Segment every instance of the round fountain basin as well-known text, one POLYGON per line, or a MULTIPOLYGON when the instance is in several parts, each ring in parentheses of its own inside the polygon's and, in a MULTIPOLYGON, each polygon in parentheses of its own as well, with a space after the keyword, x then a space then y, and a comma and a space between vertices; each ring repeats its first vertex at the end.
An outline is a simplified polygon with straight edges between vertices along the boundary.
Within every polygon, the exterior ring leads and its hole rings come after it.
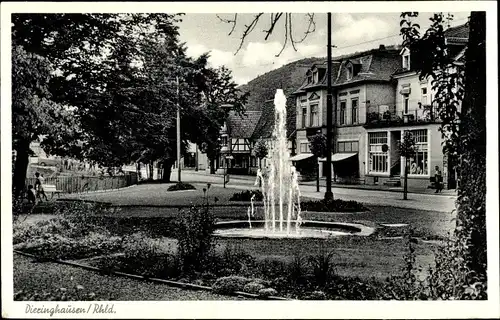
POLYGON ((216 224, 215 236, 227 238, 244 238, 267 239, 273 239, 290 238, 294 239, 307 238, 326 239, 334 237, 354 235, 370 235, 375 229, 359 224, 347 223, 311 221, 307 220, 302 222, 297 232, 295 221, 291 223, 290 231, 288 233, 286 223, 282 224, 284 229, 280 230, 279 223, 276 223, 275 231, 271 230, 271 224, 268 224, 268 229, 265 228, 265 221, 261 220, 251 222, 251 228, 248 221, 239 220, 241 221, 230 221, 220 222, 216 224))

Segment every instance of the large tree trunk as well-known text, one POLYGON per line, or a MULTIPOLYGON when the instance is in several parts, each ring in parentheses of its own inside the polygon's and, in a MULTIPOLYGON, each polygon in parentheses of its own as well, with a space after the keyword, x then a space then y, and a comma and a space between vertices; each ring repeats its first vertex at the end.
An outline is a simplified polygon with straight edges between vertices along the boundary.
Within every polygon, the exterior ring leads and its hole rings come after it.
POLYGON ((215 158, 210 158, 210 174, 214 174, 216 173, 215 162, 215 158))
POLYGON ((462 120, 460 129, 459 160, 459 176, 457 222, 456 234, 459 238, 460 243, 464 244, 463 249, 467 264, 471 269, 481 274, 486 274, 487 253, 486 246, 486 157, 486 53, 485 49, 486 23, 486 12, 472 12, 470 19, 470 29, 468 47, 466 52, 465 87, 465 94, 462 106, 462 120))
POLYGON ((162 181, 165 182, 170 182, 171 173, 172 171, 172 167, 174 163, 174 161, 170 159, 165 159, 163 165, 163 170, 162 181))
POLYGON ((14 170, 13 181, 13 193, 16 198, 20 196, 25 188, 25 183, 27 171, 29 160, 29 148, 30 142, 27 140, 23 140, 18 143, 16 150, 16 157, 14 170))

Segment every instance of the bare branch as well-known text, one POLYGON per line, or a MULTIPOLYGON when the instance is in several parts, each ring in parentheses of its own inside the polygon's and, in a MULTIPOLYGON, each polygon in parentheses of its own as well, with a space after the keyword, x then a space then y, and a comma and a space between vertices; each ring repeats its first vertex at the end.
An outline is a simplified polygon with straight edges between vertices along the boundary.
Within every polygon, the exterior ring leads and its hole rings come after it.
POLYGON ((314 32, 315 32, 316 24, 314 18, 315 13, 308 13, 306 14, 309 19, 309 22, 307 30, 306 30, 302 39, 298 41, 295 41, 295 44, 301 43, 306 39, 308 35, 314 32))
POLYGON ((242 35, 240 44, 237 50, 234 55, 235 55, 239 52, 243 45, 246 38, 254 29, 263 13, 259 13, 255 15, 253 20, 249 25, 245 25, 245 29, 242 35))
POLYGON ((297 51, 297 48, 295 46, 295 42, 293 38, 293 34, 292 29, 293 31, 292 22, 292 13, 287 14, 287 16, 289 20, 289 36, 292 46, 293 50, 296 51, 297 51))
POLYGON ((232 28, 228 34, 229 37, 232 34, 235 29, 237 21, 237 13, 235 13, 233 18, 232 20, 228 19, 224 19, 222 18, 218 15, 216 15, 218 19, 222 22, 230 24, 232 24, 232 28))
POLYGON ((275 57, 279 57, 286 47, 288 40, 288 15, 287 13, 285 20, 285 36, 284 34, 285 39, 281 50, 275 57))
POLYGON ((283 14, 284 13, 279 13, 274 16, 274 14, 271 14, 271 23, 269 29, 265 30, 262 31, 266 33, 266 35, 265 40, 267 41, 269 36, 271 35, 273 31, 276 24, 283 14))

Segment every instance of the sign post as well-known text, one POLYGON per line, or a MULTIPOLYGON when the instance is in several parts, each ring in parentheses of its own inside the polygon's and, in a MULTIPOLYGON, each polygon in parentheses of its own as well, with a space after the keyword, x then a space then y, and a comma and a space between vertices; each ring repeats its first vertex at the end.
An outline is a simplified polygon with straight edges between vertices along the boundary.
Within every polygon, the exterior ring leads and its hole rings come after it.
POLYGON ((233 159, 234 157, 231 155, 225 157, 226 161, 226 166, 224 172, 224 188, 226 188, 226 183, 229 182, 229 175, 227 173, 229 165, 229 160, 233 159))

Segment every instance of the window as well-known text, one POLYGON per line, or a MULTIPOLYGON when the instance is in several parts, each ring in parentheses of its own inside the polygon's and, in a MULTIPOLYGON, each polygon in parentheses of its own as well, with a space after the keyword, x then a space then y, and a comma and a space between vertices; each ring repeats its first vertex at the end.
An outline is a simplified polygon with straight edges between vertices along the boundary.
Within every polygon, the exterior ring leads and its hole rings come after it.
POLYGON ((343 153, 358 152, 359 150, 359 145, 358 141, 341 141, 343 142, 338 142, 338 147, 337 152, 339 153, 343 153))
POLYGON ((354 124, 358 123, 358 99, 352 99, 351 102, 352 109, 351 118, 351 123, 354 124))
POLYGON ((422 88, 421 89, 421 103, 422 105, 426 105, 428 104, 427 99, 427 89, 428 88, 424 87, 422 88))
POLYGON ((307 115, 307 108, 308 107, 304 106, 302 108, 302 128, 305 128, 306 127, 307 115))
POLYGON ((346 124, 347 117, 346 110, 346 101, 341 101, 340 104, 340 109, 339 124, 342 125, 346 124))
POLYGON ((250 151, 249 145, 247 140, 245 139, 232 139, 232 150, 235 151, 250 151))
POLYGON ((221 141, 221 146, 223 147, 227 147, 228 143, 228 137, 226 136, 222 136, 221 141))
POLYGON ((428 162, 428 138, 426 129, 422 129, 418 130, 413 130, 409 131, 413 134, 416 144, 415 148, 416 150, 414 157, 410 157, 409 162, 409 174, 420 175, 426 175, 429 173, 428 162))
POLYGON ((319 126, 318 106, 318 104, 313 104, 315 105, 311 105, 310 120, 310 126, 319 126))
POLYGON ((387 132, 377 132, 375 133, 369 133, 369 171, 376 173, 388 173, 388 153, 382 151, 382 146, 387 143, 387 132))
POLYGON ((407 93, 403 94, 402 93, 403 99, 403 106, 404 114, 407 114, 409 111, 409 94, 405 94, 407 93))
POLYGON ((352 79, 353 75, 353 66, 350 62, 347 66, 347 80, 348 80, 352 79))
POLYGON ((410 58, 409 54, 407 54, 403 56, 403 69, 408 70, 410 69, 410 63, 409 56, 410 58))
POLYGON ((312 76, 313 75, 309 75, 307 78, 307 83, 310 84, 313 82, 312 79, 313 81, 312 76))
POLYGON ((300 153, 308 153, 310 152, 309 143, 305 142, 307 143, 300 143, 300 153))
POLYGON ((314 71, 313 76, 313 83, 315 83, 319 81, 318 78, 318 71, 314 71))

